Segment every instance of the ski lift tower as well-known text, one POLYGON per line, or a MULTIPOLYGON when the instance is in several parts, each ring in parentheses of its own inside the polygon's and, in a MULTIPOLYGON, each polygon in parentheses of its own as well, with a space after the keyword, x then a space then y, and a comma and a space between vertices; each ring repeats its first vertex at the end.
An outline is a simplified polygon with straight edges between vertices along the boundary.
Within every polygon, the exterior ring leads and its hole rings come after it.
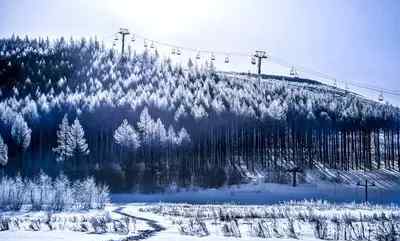
POLYGON ((121 51, 121 56, 125 55, 124 54, 125 38, 125 36, 130 34, 128 29, 126 28, 120 28, 120 31, 117 33, 119 34, 123 37, 121 38, 122 42, 121 51))
POLYGON ((296 166, 285 170, 287 172, 292 174, 292 186, 295 187, 297 186, 297 173, 301 173, 304 171, 299 167, 296 166))
POLYGON ((268 57, 265 51, 262 51, 258 50, 256 51, 255 52, 254 57, 258 59, 258 73, 260 76, 261 72, 261 69, 262 59, 267 59, 268 57))
POLYGON ((360 186, 364 188, 365 192, 365 203, 369 202, 368 201, 368 187, 372 187, 376 185, 375 182, 368 181, 368 179, 365 179, 364 183, 360 181, 357 184, 357 186, 360 186))

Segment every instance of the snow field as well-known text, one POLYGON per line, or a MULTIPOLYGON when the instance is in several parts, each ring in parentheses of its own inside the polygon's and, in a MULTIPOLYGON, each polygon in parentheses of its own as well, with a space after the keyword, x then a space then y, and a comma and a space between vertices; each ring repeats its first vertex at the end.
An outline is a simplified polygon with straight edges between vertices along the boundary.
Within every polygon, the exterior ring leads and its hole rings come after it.
POLYGON ((115 206, 109 206, 104 210, 96 210, 76 212, 69 212, 51 213, 42 211, 38 212, 6 212, 0 213, 0 240, 91 240, 120 240, 137 235, 144 230, 152 229, 143 221, 132 218, 119 214, 113 212, 115 206))
POLYGON ((345 204, 339 205, 321 202, 289 202, 280 204, 263 206, 226 205, 199 205, 177 204, 163 204, 147 206, 128 206, 125 211, 157 220, 168 228, 167 230, 149 240, 169 240, 165 237, 173 238, 173 240, 218 240, 230 240, 234 239, 249 240, 269 239, 274 240, 393 240, 397 240, 400 229, 400 214, 398 206, 389 206, 358 204, 345 204))

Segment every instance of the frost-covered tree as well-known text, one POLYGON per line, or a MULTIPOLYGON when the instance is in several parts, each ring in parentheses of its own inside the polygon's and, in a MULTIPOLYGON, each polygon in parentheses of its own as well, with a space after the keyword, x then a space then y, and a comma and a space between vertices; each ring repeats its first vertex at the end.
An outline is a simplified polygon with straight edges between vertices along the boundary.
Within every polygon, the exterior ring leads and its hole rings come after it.
POLYGON ((155 122, 150 115, 147 108, 148 107, 144 108, 140 115, 139 122, 137 123, 138 127, 142 134, 142 139, 144 144, 149 145, 151 144, 154 138, 154 134, 155 122))
POLYGON ((54 182, 54 201, 52 204, 52 208, 55 210, 60 211, 64 209, 73 204, 73 195, 72 191, 70 187, 70 182, 67 177, 63 174, 59 174, 61 175, 57 177, 54 182))
POLYGON ((177 141, 178 145, 185 145, 191 142, 191 139, 189 134, 185 128, 184 127, 182 128, 181 129, 178 134, 177 141))
POLYGON ((160 118, 158 118, 155 124, 155 128, 156 138, 159 144, 164 145, 167 143, 167 132, 163 123, 160 118))
POLYGON ((167 134, 167 138, 168 142, 170 145, 174 145, 177 144, 177 138, 176 133, 173 127, 173 126, 170 125, 168 128, 167 134))
POLYGON ((69 157, 73 157, 79 155, 88 155, 90 152, 88 145, 85 138, 85 134, 83 128, 80 123, 78 119, 75 119, 68 133, 67 144, 67 154, 69 157))
POLYGON ((70 131, 70 127, 68 121, 68 117, 69 116, 65 115, 64 116, 57 132, 57 141, 58 145, 55 149, 54 147, 53 150, 57 155, 57 161, 62 162, 60 161, 65 161, 68 157, 68 144, 67 142, 70 131))
POLYGON ((7 164, 8 160, 8 148, 1 135, 0 136, 0 165, 5 166, 7 164))
POLYGON ((126 119, 124 119, 120 126, 114 131, 114 139, 116 143, 130 150, 135 150, 140 147, 140 141, 138 133, 135 131, 134 127, 131 126, 126 119))
POLYGON ((14 141, 22 150, 26 150, 29 146, 31 141, 31 129, 30 129, 22 116, 23 115, 17 115, 17 116, 12 126, 11 131, 11 135, 14 141))
POLYGON ((273 100, 267 110, 270 117, 277 120, 281 120, 281 119, 285 118, 286 110, 287 106, 284 104, 279 103, 279 100, 273 100))

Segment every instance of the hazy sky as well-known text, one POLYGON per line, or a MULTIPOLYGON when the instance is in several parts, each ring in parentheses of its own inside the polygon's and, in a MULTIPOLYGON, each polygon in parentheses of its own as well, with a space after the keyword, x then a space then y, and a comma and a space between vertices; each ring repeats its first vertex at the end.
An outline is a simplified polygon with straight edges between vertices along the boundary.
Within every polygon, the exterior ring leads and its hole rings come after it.
MULTIPOLYGON (((251 53, 256 49, 263 49, 273 56, 279 57, 294 65, 298 65, 330 74, 339 80, 355 81, 400 92, 399 76, 400 66, 400 0, 281 0, 277 1, 259 0, 200 0, 196 1, 184 0, 144 0, 140 1, 132 0, 92 0, 82 1, 70 0, 66 1, 46 0, 0 0, 0 37, 7 37, 14 33, 20 35, 57 37, 62 36, 96 36, 111 45, 113 34, 121 27, 127 27, 132 31, 152 39, 179 45, 202 49, 251 53)), ((255 67, 250 65, 248 58, 236 58, 232 55, 232 63, 228 65, 222 64, 224 56, 217 56, 217 66, 224 69, 243 71, 255 71, 255 67)), ((266 62, 265 72, 286 73, 290 70, 266 62)), ((400 103, 400 96, 384 96, 389 100, 400 103)), ((136 48, 141 51, 143 43, 141 39, 135 43, 136 48)), ((362 93, 377 96, 377 92, 369 92, 362 90, 362 93)), ((169 50, 160 48, 162 53, 166 55, 169 50)), ((304 77, 309 74, 300 72, 304 77)), ((195 54, 185 52, 191 56, 195 54)))

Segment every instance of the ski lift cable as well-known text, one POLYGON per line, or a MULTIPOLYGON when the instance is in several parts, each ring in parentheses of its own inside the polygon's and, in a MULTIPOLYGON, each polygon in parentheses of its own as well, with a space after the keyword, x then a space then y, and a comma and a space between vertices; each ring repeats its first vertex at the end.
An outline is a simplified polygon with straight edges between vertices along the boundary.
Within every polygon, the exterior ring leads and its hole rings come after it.
MULTIPOLYGON (((359 88, 365 89, 380 93, 383 93, 396 96, 400 96, 400 90, 391 90, 387 89, 377 86, 355 81, 341 80, 340 79, 325 73, 308 68, 296 65, 291 64, 281 58, 274 56, 268 55, 268 60, 271 62, 290 69, 292 66, 298 75, 298 71, 315 76, 327 81, 327 83, 323 82, 325 84, 334 82, 341 83, 353 86, 359 88)), ((201 54, 210 55, 220 55, 232 57, 232 56, 241 57, 254 58, 254 55, 249 53, 237 52, 217 51, 205 49, 194 48, 180 45, 172 44, 165 42, 148 38, 140 34, 136 33, 132 33, 135 37, 136 40, 139 39, 145 40, 155 45, 159 45, 173 49, 179 50, 179 54, 182 51, 194 52, 197 56, 201 54)), ((113 34, 108 37, 115 37, 115 34, 113 34)), ((320 79, 319 82, 322 82, 320 79)))
POLYGON ((337 83, 339 82, 345 84, 347 83, 349 85, 360 88, 374 91, 378 92, 381 91, 388 94, 393 95, 400 95, 400 91, 386 89, 384 88, 368 84, 361 82, 344 80, 340 80, 336 78, 333 76, 323 73, 319 71, 311 70, 311 69, 299 66, 291 65, 287 62, 281 59, 272 56, 271 55, 270 60, 271 61, 282 66, 290 68, 294 67, 296 69, 294 70, 299 70, 302 72, 310 74, 327 80, 328 81, 332 82, 333 81, 337 83))

